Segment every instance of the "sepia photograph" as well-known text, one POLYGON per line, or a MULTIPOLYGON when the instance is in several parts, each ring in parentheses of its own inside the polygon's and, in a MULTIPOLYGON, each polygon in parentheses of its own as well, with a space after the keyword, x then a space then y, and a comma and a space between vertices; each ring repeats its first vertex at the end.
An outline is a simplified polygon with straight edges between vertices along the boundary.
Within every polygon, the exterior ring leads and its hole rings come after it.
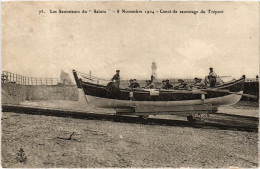
POLYGON ((259 122, 259 61, 260 45, 259 41, 260 17, 259 2, 231 1, 113 1, 6 1, 1 4, 1 167, 6 168, 232 168, 259 168, 258 130, 259 122))

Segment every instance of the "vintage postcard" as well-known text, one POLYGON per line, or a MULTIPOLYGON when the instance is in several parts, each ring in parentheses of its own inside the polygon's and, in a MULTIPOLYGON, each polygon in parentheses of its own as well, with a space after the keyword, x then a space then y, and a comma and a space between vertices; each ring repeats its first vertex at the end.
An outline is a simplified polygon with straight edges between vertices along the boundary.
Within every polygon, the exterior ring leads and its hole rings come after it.
POLYGON ((1 4, 1 108, 1 166, 5 168, 158 168, 166 167, 175 168, 227 168, 231 167, 248 168, 259 168, 258 153, 259 94, 259 2, 205 2, 183 1, 125 1, 53 1, 49 2, 29 1, 8 1, 1 4))

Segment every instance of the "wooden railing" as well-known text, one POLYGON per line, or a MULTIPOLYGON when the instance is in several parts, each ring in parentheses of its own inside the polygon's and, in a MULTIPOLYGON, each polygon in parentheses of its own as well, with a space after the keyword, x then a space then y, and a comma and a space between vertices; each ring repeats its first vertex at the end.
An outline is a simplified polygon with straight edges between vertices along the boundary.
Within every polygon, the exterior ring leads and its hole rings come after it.
POLYGON ((12 83, 24 85, 57 85, 59 83, 59 79, 57 78, 44 78, 28 77, 12 73, 7 71, 3 71, 1 75, 1 81, 4 83, 12 83))

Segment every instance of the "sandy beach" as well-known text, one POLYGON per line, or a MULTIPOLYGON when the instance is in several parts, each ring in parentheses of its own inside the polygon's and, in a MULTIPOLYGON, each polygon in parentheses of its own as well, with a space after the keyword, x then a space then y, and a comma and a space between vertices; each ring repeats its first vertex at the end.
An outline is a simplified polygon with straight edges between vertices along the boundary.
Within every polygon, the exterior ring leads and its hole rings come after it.
POLYGON ((155 125, 133 124, 118 122, 80 119, 76 119, 65 117, 58 117, 39 115, 18 114, 11 112, 2 112, 2 167, 15 168, 40 167, 45 168, 52 167, 91 167, 172 167, 176 168, 181 167, 200 167, 215 168, 222 167, 226 168, 231 166, 235 167, 249 168, 258 166, 258 132, 250 132, 214 129, 155 125), (17 154, 22 147, 27 157, 26 162, 19 163, 16 159, 17 154), (75 132, 69 140, 69 136, 75 132))

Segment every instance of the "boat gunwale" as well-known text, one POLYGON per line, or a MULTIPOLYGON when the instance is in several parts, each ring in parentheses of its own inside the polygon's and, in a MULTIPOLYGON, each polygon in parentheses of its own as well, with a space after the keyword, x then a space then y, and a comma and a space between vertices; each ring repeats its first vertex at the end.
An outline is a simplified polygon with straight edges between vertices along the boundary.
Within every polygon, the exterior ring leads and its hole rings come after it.
MULTIPOLYGON (((242 77, 242 78, 239 79, 235 81, 221 85, 219 85, 213 88, 209 87, 204 89, 186 90, 167 89, 154 89, 154 91, 158 91, 162 94, 167 93, 176 93, 195 94, 207 94, 204 92, 200 90, 211 89, 214 93, 214 90, 226 88, 242 82, 246 79, 242 77)), ((133 89, 125 89, 119 88, 119 91, 122 92, 126 92, 143 93, 149 93, 151 92, 144 89, 135 88, 133 89)), ((82 80, 81 82, 85 85, 86 85, 98 88, 106 89, 106 86, 92 83, 88 82, 82 80)))

